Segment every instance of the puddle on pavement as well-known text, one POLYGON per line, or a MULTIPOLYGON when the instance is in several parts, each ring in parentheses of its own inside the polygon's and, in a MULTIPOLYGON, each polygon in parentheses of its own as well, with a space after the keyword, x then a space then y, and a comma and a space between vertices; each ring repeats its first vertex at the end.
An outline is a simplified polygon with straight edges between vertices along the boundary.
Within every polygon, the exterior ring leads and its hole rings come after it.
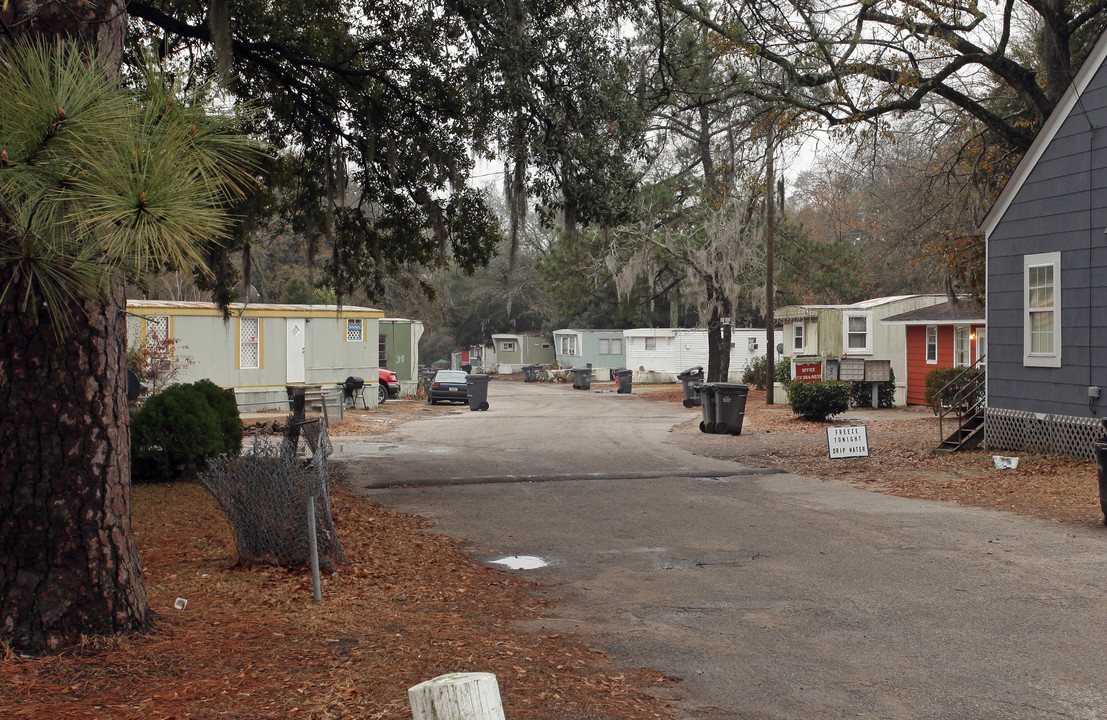
POLYGON ((518 570, 524 570, 535 569, 547 566, 549 563, 540 557, 532 556, 520 556, 514 555, 490 561, 490 563, 504 565, 509 569, 518 570))

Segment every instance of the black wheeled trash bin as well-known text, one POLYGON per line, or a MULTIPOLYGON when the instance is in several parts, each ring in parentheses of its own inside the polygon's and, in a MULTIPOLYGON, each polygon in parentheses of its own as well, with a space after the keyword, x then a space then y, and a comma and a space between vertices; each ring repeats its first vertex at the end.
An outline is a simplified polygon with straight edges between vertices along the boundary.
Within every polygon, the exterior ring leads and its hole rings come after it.
POLYGON ((573 378, 573 388, 576 389, 586 390, 590 389, 592 371, 590 367, 586 367, 584 368, 572 368, 573 378))
POLYGON ((475 411, 479 410, 484 411, 488 410, 489 405, 487 401, 487 397, 489 377, 487 374, 467 374, 466 379, 469 407, 471 411, 475 411))
POLYGON ((539 379, 539 373, 541 366, 537 364, 530 364, 526 365, 523 365, 522 369, 524 374, 524 382, 537 382, 539 379))
POLYGON ((617 384, 617 393, 622 394, 630 394, 632 391, 632 381, 633 371, 629 369, 625 369, 621 370, 615 370, 613 373, 615 376, 617 384))
POLYGON ((694 386, 694 391, 701 400, 702 418, 700 425, 701 432, 710 433, 714 433, 716 407, 714 401, 715 393, 714 389, 715 383, 699 383, 694 386))
POLYGON ((1103 439, 1094 443, 1094 452, 1096 460, 1101 509, 1104 514, 1104 523, 1107 524, 1107 439, 1103 439))
POLYGON ((702 366, 697 366, 686 370, 678 374, 678 379, 682 382, 684 395, 683 406, 689 408, 700 405, 702 401, 699 392, 695 387, 703 382, 704 378, 704 372, 702 366))
POLYGON ((749 389, 747 384, 721 383, 714 383, 715 423, 712 431, 717 434, 728 433, 734 435, 741 435, 745 407, 749 389))

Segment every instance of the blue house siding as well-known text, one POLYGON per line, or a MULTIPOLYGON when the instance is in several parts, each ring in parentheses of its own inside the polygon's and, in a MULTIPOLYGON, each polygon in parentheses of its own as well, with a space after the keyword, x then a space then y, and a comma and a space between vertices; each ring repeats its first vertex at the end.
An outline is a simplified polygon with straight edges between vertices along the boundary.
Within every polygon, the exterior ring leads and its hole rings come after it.
POLYGON ((1089 456, 1098 421, 1107 414, 1107 176, 1107 68, 1107 46, 1102 38, 1092 56, 1096 65, 1087 69, 1081 100, 1058 108, 1068 114, 1051 117, 1024 163, 1033 163, 1016 171, 1013 192, 1005 191, 985 223, 987 238, 987 322, 988 326, 987 379, 989 442, 1021 422, 1022 433, 1042 436, 1059 433, 1062 426, 1088 428, 1075 433, 1081 437, 1058 449, 1079 456, 1089 456), (1060 253, 1060 367, 1030 367, 1024 362, 1025 288, 1024 262, 1027 255, 1060 253), (1101 399, 1091 401, 1088 388, 1101 387, 1101 399))
POLYGON ((572 329, 562 329, 554 332, 554 345, 557 363, 563 367, 583 367, 590 362, 595 369, 620 369, 625 367, 625 342, 622 330, 572 329), (576 352, 571 355, 563 353, 561 338, 566 335, 575 336, 576 352), (605 341, 609 352, 601 354, 600 349, 601 341, 605 341), (617 346, 618 352, 610 352, 612 345, 617 346))

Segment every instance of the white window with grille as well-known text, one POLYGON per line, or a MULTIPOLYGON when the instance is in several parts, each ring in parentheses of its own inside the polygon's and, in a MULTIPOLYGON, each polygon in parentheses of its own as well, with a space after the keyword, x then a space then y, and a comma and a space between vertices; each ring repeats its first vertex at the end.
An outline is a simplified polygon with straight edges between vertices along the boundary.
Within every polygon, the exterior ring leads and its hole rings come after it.
POLYGON ((798 354, 802 354, 805 348, 805 327, 803 321, 797 321, 793 327, 793 350, 798 354))
POLYGON ((169 316, 150 316, 146 318, 146 343, 148 346, 163 343, 169 339, 169 316))
POLYGON ((516 352, 516 342, 512 341, 502 341, 500 349, 501 352, 516 352))
POLYGON ((926 364, 937 364, 938 360, 938 330, 937 326, 926 326, 926 364))
POLYGON ((559 335, 560 345, 560 354, 565 355, 573 356, 577 355, 577 337, 574 335, 559 335))
POLYGON ((364 321, 360 318, 348 318, 346 322, 346 336, 347 342, 362 342, 364 339, 364 321))
POLYGON ((956 326, 954 329, 954 367, 967 367, 970 363, 970 335, 968 326, 956 326))
POLYGON ((1061 367, 1061 331, 1060 252, 1029 255, 1024 257, 1024 366, 1061 367))
POLYGON ((872 350, 871 317, 868 313, 858 314, 847 313, 844 317, 844 332, 846 340, 845 347, 848 354, 870 354, 872 350))
POLYGON ((259 369, 261 357, 260 318, 244 318, 239 318, 239 369, 259 369))

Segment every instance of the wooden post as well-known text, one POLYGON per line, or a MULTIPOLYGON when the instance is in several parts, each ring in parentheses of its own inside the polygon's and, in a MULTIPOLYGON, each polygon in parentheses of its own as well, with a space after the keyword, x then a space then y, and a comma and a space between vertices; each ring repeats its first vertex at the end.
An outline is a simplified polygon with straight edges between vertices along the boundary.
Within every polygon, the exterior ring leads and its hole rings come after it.
POLYGON ((409 696, 414 720, 505 720, 496 677, 490 673, 475 672, 471 673, 454 673, 443 675, 409 688, 409 696))
POLYGON ((766 202, 765 206, 766 274, 765 318, 766 328, 766 405, 775 404, 775 354, 776 350, 775 335, 775 317, 774 298, 775 294, 774 277, 774 236, 775 232, 774 177, 775 115, 770 121, 767 133, 766 162, 766 202))

